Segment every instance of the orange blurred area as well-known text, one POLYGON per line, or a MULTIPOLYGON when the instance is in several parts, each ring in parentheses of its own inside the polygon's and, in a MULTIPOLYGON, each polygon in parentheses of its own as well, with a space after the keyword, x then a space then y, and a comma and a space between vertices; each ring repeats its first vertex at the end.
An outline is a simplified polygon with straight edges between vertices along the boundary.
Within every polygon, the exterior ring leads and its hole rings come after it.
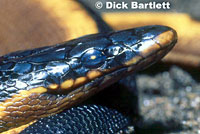
POLYGON ((15 0, 0 0, 0 17, 1 15, 0 24, 0 46, 1 44, 0 55, 2 55, 14 51, 28 49, 50 45, 58 43, 75 38, 88 34, 97 33, 96 24, 93 20, 87 13, 76 1, 70 0, 52 0, 48 1, 32 0, 19 0, 21 1, 15 0))

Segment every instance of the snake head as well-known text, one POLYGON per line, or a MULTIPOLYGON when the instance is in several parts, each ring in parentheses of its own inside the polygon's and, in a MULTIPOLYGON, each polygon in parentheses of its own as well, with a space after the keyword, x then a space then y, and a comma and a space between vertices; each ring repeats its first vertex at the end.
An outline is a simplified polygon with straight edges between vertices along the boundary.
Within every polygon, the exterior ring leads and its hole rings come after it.
POLYGON ((122 31, 117 32, 110 35, 110 39, 112 42, 114 44, 106 48, 106 55, 114 58, 109 58, 113 60, 110 64, 111 67, 116 65, 117 63, 116 67, 122 65, 120 66, 130 67, 128 71, 135 69, 136 64, 138 69, 141 69, 158 61, 159 60, 166 54, 171 50, 177 41, 177 34, 175 30, 166 26, 154 25, 156 26, 149 26, 141 27, 133 29, 122 31))
POLYGON ((72 42, 72 44, 79 44, 71 50, 70 55, 71 59, 70 60, 71 66, 75 66, 73 70, 77 75, 69 75, 72 76, 77 76, 73 80, 73 85, 71 79, 66 84, 70 83, 72 90, 79 86, 86 84, 91 85, 87 87, 97 87, 98 83, 99 85, 98 87, 110 84, 118 80, 122 77, 133 72, 143 69, 158 61, 171 50, 177 41, 177 35, 175 31, 171 28, 166 26, 155 25, 153 26, 148 26, 114 32, 106 34, 99 34, 86 36, 79 39, 78 42, 72 42))
MULTIPOLYGON (((96 39, 96 43, 87 42, 85 46, 83 44, 84 49, 82 55, 80 55, 83 68, 88 72, 90 70, 99 70, 100 72, 107 73, 123 68, 128 68, 128 72, 130 71, 139 70, 152 64, 156 62, 162 58, 166 54, 171 50, 177 41, 177 35, 176 31, 171 28, 166 26, 155 25, 153 26, 148 26, 142 27, 126 30, 110 33, 102 37, 104 38, 100 38, 97 36, 93 38, 96 39)), ((83 70, 82 73, 86 73, 83 70)))
POLYGON ((107 86, 119 80, 123 77, 150 65, 161 59, 173 47, 177 40, 176 32, 171 28, 163 26, 148 26, 137 28, 104 34, 96 34, 87 36, 60 44, 58 45, 30 50, 16 52, 3 56, 0 65, 1 80, 0 85, 0 118, 1 124, 0 132, 6 131, 12 127, 16 127, 29 122, 38 118, 44 117, 70 107, 82 101, 107 86))

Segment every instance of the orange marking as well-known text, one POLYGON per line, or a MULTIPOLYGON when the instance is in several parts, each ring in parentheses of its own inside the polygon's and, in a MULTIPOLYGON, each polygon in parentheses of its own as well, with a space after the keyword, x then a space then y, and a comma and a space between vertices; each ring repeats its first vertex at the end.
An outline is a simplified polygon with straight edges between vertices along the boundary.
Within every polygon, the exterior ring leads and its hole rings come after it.
POLYGON ((28 124, 24 125, 23 125, 19 127, 11 129, 7 131, 0 133, 3 134, 18 134, 19 133, 26 128, 35 122, 37 121, 33 121, 28 124))
POLYGON ((7 113, 3 111, 1 112, 0 113, 0 119, 1 119, 8 114, 9 113, 7 113))
MULTIPOLYGON (((18 107, 24 104, 21 102, 15 102, 14 101, 13 106, 18 107)), ((0 111, 1 111, 1 110, 0 109, 0 111)))
POLYGON ((29 90, 28 89, 29 95, 33 93, 40 93, 40 94, 48 91, 47 90, 47 89, 43 87, 36 87, 38 88, 34 88, 29 90))
POLYGON ((13 103, 14 102, 6 102, 2 105, 5 107, 11 106, 13 103))
MULTIPOLYGON (((18 99, 15 97, 22 97, 23 98, 29 96, 34 93, 39 93, 40 94, 48 91, 47 90, 47 89, 43 87, 36 87, 38 88, 34 88, 29 90, 20 90, 18 95, 15 96, 14 94, 13 98, 18 99)), ((9 101, 10 101, 10 100, 9 99, 9 101)), ((16 99, 16 101, 17 101, 17 100, 16 99)))
POLYGON ((44 101, 42 101, 41 100, 40 105, 45 106, 51 102, 48 100, 44 101))
POLYGON ((141 55, 144 57, 148 57, 149 56, 153 53, 159 50, 160 48, 160 46, 159 45, 155 43, 155 44, 152 45, 147 47, 147 48, 142 51, 141 50, 141 55))
POLYGON ((81 85, 87 82, 87 78, 85 77, 80 77, 76 79, 74 83, 75 88, 76 87, 81 85))
MULTIPOLYGON (((15 97, 11 100, 10 101, 18 102, 24 98, 25 97, 20 96, 19 97, 15 97)), ((27 101, 27 103, 28 103, 28 102, 27 101)))
POLYGON ((69 89, 73 86, 74 82, 74 80, 73 79, 69 79, 65 81, 61 84, 61 89, 69 89))
POLYGON ((164 47, 170 44, 170 42, 171 44, 173 40, 174 41, 175 36, 174 32, 170 31, 167 31, 159 35, 155 38, 156 42, 160 44, 162 48, 163 47, 164 47))
POLYGON ((53 90, 54 90, 58 89, 59 85, 57 84, 52 84, 47 88, 49 88, 53 90))
POLYGON ((31 109, 31 106, 27 105, 24 105, 20 106, 20 111, 23 111, 21 112, 26 111, 27 111, 31 109))
POLYGON ((5 100, 5 102, 9 102, 13 99, 11 98, 9 98, 5 100))
MULTIPOLYGON (((26 112, 27 111, 33 111, 30 101, 31 102, 35 103, 33 104, 37 106, 40 101, 38 98, 39 95, 47 91, 47 89, 43 87, 37 87, 39 88, 35 88, 28 90, 23 90, 19 91, 19 94, 14 95, 3 102, 0 103, 0 118, 1 126, 5 126, 1 128, 0 127, 0 132, 5 131, 13 127, 16 127, 22 124, 27 124, 25 123, 32 121, 26 117, 30 117, 30 114, 25 117, 24 115, 26 112), (14 117, 18 117, 17 119, 14 117)), ((37 111, 35 111, 36 115, 40 116, 37 113, 37 111)), ((45 106, 44 106, 41 108, 45 110, 45 106)), ((40 108, 36 109, 37 110, 40 108)), ((37 118, 39 118, 38 116, 37 118)))
POLYGON ((8 106, 10 107, 6 107, 6 111, 12 112, 18 110, 18 107, 8 106))
POLYGON ((89 71, 87 74, 87 77, 91 80, 95 78, 99 77, 103 74, 101 72, 96 70, 91 70, 93 71, 89 71))
MULTIPOLYGON (((9 128, 9 130, 15 127, 19 127, 20 126, 28 123, 34 120, 39 118, 44 117, 55 114, 61 111, 65 108, 68 108, 75 104, 76 104, 84 99, 85 99, 89 96, 84 92, 82 90, 84 89, 76 90, 70 97, 69 95, 65 98, 60 97, 52 98, 48 98, 48 96, 42 96, 41 98, 41 93, 46 92, 47 89, 43 88, 44 87, 40 87, 38 88, 30 89, 29 91, 33 93, 31 95, 29 92, 23 91, 20 92, 19 95, 15 95, 13 96, 18 96, 22 99, 20 100, 13 98, 9 99, 10 101, 11 102, 6 102, 7 103, 13 104, 6 108, 9 108, 4 110, 5 107, 3 107, 5 102, 3 103, 0 104, 2 111, 0 111, 0 125, 4 127, 0 128, 0 132, 4 132, 7 133, 9 128), (15 102, 16 99, 19 102, 15 102), (17 110, 13 109, 17 108, 17 110), (41 89, 40 91, 38 90, 41 89), (28 99, 28 104, 27 102, 28 99), (15 105, 17 104, 18 106, 15 105), (42 105, 45 104, 47 105, 42 105), (14 118, 17 117, 19 118, 14 118)), ((70 78, 70 80, 65 81, 65 84, 70 84, 71 86, 69 87, 73 87, 74 80, 70 78)), ((102 73, 97 73, 100 71, 92 71, 92 73, 88 76, 98 76, 102 73)), ((77 82, 82 82, 87 78, 81 77, 83 78, 80 77, 77 82)))
POLYGON ((4 111, 6 108, 4 106, 0 106, 0 111, 4 111))
POLYGON ((134 57, 130 60, 125 63, 126 66, 134 65, 135 64, 143 58, 141 56, 137 56, 135 57, 134 57))

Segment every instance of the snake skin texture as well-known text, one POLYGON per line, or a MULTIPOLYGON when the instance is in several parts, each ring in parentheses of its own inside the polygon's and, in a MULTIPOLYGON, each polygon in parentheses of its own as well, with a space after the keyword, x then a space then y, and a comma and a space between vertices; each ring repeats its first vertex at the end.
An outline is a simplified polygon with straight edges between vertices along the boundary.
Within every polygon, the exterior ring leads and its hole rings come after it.
POLYGON ((138 28, 137 28, 104 34, 96 34, 86 36, 60 44, 54 46, 46 47, 23 51, 16 52, 0 57, 0 132, 2 132, 28 123, 36 119, 54 114, 81 102, 102 89, 119 80, 123 77, 142 69, 154 63, 162 58, 167 52, 171 50, 177 40, 176 32, 171 28, 164 26, 147 26, 138 28))
POLYGON ((55 46, 49 47, 40 48, 32 50, 21 51, 13 53, 0 57, 0 100, 1 102, 9 98, 20 90, 29 90, 29 89, 41 86, 48 87, 51 83, 61 84, 64 80, 73 78, 74 79, 82 76, 86 76, 86 74, 89 70, 98 68, 102 70, 108 69, 122 65, 133 57, 140 55, 143 57, 141 48, 145 46, 143 45, 148 42, 151 43, 155 43, 152 39, 164 31, 166 31, 170 28, 159 26, 148 26, 146 27, 138 28, 129 30, 125 30, 120 32, 108 34, 98 34, 85 37, 55 46), (97 57, 94 61, 88 58, 88 57, 93 54, 97 57))
POLYGON ((134 134, 134 129, 135 128, 130 125, 131 121, 131 119, 123 115, 117 111, 103 106, 93 105, 84 105, 86 106, 81 106, 69 109, 70 110, 64 111, 59 115, 56 115, 44 118, 39 120, 35 123, 20 133, 21 134, 43 134, 47 132, 48 132, 48 134, 99 134, 107 133, 111 134, 122 133, 127 134, 125 133, 130 133, 134 134))

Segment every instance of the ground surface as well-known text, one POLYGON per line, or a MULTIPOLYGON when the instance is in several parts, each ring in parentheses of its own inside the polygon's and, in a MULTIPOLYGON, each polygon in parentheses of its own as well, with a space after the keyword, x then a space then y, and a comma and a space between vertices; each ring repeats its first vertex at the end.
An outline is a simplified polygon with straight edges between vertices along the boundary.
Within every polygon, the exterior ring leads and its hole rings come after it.
POLYGON ((151 71, 151 74, 146 72, 138 75, 137 78, 137 83, 139 91, 140 101, 139 100, 140 108, 140 113, 143 119, 143 120, 139 122, 137 126, 139 127, 139 133, 158 134, 164 134, 162 133, 171 134, 200 134, 200 84, 198 80, 199 71, 190 70, 191 74, 176 66, 172 66, 164 69, 159 72, 155 71, 162 67, 157 65, 147 71, 151 71), (195 80, 194 77, 198 77, 195 80))

